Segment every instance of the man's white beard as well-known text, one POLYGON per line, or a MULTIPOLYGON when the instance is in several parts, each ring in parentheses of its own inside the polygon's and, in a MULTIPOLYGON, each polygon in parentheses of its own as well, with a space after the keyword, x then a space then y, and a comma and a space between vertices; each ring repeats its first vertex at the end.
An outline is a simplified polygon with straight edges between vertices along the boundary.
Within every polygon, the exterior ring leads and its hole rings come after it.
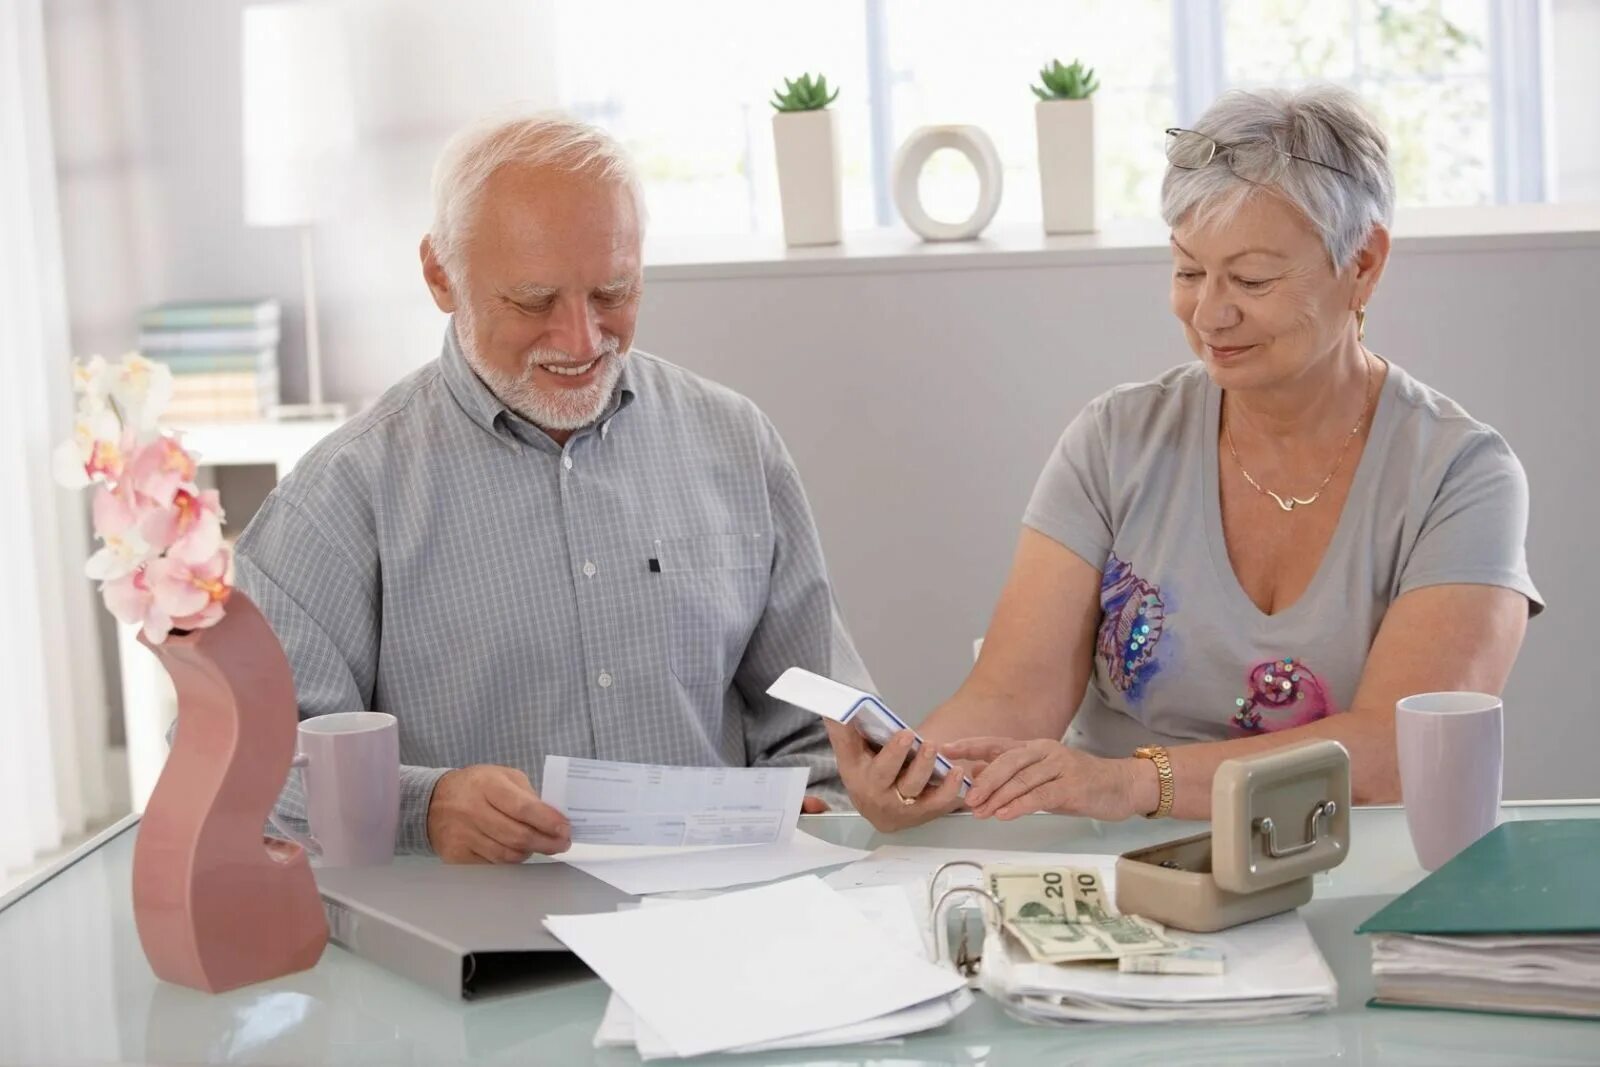
POLYGON ((501 402, 536 426, 546 431, 571 432, 592 425, 605 411, 623 368, 627 353, 622 351, 615 337, 605 337, 601 347, 599 373, 592 383, 579 389, 543 390, 536 384, 535 368, 544 363, 569 364, 582 362, 570 354, 555 349, 534 349, 525 353, 521 374, 509 374, 490 365, 479 354, 470 315, 457 314, 454 318, 458 342, 466 361, 501 402))

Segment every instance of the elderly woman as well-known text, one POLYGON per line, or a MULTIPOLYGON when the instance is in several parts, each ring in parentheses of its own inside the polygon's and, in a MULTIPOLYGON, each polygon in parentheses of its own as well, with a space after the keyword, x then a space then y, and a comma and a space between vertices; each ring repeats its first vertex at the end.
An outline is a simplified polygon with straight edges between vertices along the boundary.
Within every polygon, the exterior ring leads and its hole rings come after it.
POLYGON ((1019 546, 979 660, 964 685, 923 724, 930 743, 912 758, 909 731, 874 754, 852 730, 831 730, 843 778, 856 805, 882 830, 912 825, 961 806, 1002 820, 1039 810, 1118 820, 1134 815, 1208 818, 1213 774, 1221 761, 1315 738, 1333 738, 1349 749, 1357 802, 1394 802, 1399 796, 1393 706, 1403 695, 1440 690, 1500 691, 1512 667, 1530 616, 1543 608, 1524 561, 1528 492, 1520 464, 1500 434, 1363 344, 1363 321, 1388 259, 1394 186, 1385 136, 1350 92, 1325 86, 1298 92, 1233 92, 1219 99, 1191 130, 1170 130, 1161 211, 1171 230, 1171 306, 1197 359, 1149 382, 1119 387, 1093 401, 1067 428, 1046 464, 1025 514, 1019 546), (973 763, 974 787, 961 799, 955 776, 930 786, 933 750, 973 763))

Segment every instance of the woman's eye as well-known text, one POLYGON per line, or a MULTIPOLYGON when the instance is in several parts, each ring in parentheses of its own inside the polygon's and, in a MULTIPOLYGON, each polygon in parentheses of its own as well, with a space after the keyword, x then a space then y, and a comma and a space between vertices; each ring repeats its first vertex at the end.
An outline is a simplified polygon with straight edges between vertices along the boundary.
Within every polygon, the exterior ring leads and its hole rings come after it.
POLYGON ((1197 271, 1181 269, 1176 272, 1176 277, 1185 281, 1191 281, 1200 277, 1202 272, 1197 271))

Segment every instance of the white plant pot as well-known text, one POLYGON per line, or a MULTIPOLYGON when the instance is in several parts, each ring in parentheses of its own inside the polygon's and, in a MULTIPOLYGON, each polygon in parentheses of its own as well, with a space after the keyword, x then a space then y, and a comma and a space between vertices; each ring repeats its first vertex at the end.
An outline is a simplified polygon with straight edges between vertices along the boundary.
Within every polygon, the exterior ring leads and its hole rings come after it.
POLYGON ((1094 107, 1091 99, 1037 101, 1036 106, 1038 161, 1045 232, 1049 234, 1087 233, 1096 230, 1095 196, 1094 107))
POLYGON ((778 112, 772 118, 785 241, 790 247, 835 244, 842 240, 842 182, 835 113, 827 108, 809 111, 778 112))

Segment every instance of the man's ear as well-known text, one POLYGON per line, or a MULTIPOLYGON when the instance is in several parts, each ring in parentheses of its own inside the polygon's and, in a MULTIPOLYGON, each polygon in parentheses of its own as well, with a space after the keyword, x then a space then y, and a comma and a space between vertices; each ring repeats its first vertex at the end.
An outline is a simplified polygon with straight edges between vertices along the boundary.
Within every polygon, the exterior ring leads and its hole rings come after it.
POLYGON ((1354 305, 1351 311, 1369 302, 1385 268, 1391 247, 1391 238, 1388 229, 1380 224, 1374 225, 1363 247, 1357 251, 1354 262, 1355 272, 1354 305))
POLYGON ((445 270, 434 247, 430 236, 423 236, 419 250, 424 280, 438 308, 445 313, 456 312, 459 301, 451 279, 445 270))

